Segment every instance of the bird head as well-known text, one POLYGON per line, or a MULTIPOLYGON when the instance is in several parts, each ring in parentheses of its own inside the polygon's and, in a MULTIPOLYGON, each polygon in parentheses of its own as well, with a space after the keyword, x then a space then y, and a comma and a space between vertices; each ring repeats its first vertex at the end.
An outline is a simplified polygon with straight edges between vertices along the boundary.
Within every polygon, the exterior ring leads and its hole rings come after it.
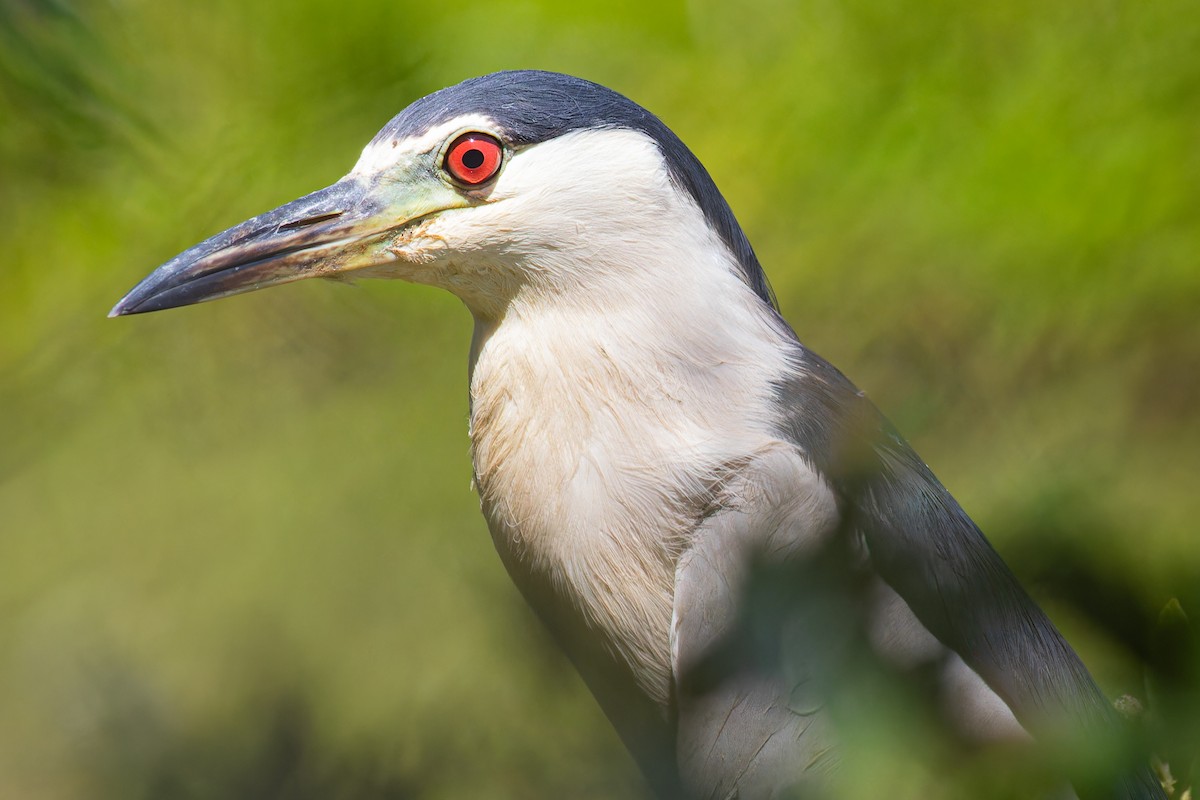
POLYGON ((147 276, 113 308, 110 317, 188 305, 307 278, 387 277, 440 286, 458 295, 478 317, 498 317, 518 297, 582 298, 600 293, 654 291, 644 272, 646 264, 685 266, 707 260, 717 270, 734 270, 755 293, 769 302, 769 291, 749 243, 703 166, 658 118, 619 94, 593 83, 552 72, 497 72, 422 97, 394 118, 373 138, 350 173, 332 185, 246 221, 183 252, 147 276))

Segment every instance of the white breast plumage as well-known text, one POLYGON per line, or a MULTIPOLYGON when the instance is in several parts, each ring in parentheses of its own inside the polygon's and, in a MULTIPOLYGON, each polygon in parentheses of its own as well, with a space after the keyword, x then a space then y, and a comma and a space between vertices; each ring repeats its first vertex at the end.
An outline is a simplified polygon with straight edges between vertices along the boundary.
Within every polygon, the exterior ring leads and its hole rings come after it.
MULTIPOLYGON (((477 484, 485 514, 501 552, 564 588, 588 624, 608 634, 610 646, 633 667, 644 691, 665 707, 671 680, 669 641, 676 561, 698 516, 710 502, 723 468, 770 445, 773 435, 762 411, 786 360, 783 339, 767 324, 741 321, 737 337, 725 329, 736 321, 722 318, 709 325, 679 324, 681 339, 670 346, 648 342, 638 335, 662 336, 664 319, 640 319, 636 305, 628 315, 610 306, 604 313, 560 315, 550 309, 512 309, 500 325, 479 324, 472 376, 471 432, 477 484), (729 342, 745 345, 750 352, 730 350, 729 342)), ((745 288, 747 304, 755 300, 745 288)))

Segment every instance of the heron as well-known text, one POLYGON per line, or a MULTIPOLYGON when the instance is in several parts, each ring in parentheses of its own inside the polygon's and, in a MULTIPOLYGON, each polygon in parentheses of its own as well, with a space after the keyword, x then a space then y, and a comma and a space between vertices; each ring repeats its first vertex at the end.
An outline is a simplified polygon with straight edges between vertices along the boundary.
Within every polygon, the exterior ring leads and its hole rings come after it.
MULTIPOLYGON (((511 578, 575 666, 659 797, 754 798, 820 791, 841 765, 845 742, 837 708, 856 653, 924 674, 925 700, 955 736, 975 745, 1032 740, 1060 729, 1093 734, 1118 726, 1111 707, 1077 655, 952 496, 861 390, 801 342, 782 316, 754 249, 703 164, 659 118, 617 92, 583 79, 545 71, 508 71, 475 78, 415 100, 371 140, 350 172, 332 185, 237 225, 177 255, 139 282, 109 313, 119 316, 184 306, 312 277, 398 279, 445 288, 463 301, 474 322, 469 355, 469 428, 475 489, 496 549, 511 578)), ((1129 763, 1092 788, 1071 775, 1080 796, 1165 798, 1146 763, 1129 763)))

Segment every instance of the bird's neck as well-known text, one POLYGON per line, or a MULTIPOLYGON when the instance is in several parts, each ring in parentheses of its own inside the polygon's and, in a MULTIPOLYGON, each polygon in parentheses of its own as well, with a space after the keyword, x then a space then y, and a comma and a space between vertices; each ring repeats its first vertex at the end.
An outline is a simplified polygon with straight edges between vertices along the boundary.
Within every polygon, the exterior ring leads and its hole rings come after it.
POLYGON ((761 448, 770 437, 771 396, 787 365, 787 340, 769 312, 732 271, 721 302, 694 288, 659 297, 609 298, 604 308, 588 309, 577 304, 511 304, 501 320, 478 319, 472 348, 471 431, 476 483, 495 543, 513 578, 545 619, 550 606, 560 619, 547 620, 577 663, 587 660, 585 640, 602 640, 620 668, 631 671, 642 693, 665 710, 671 685, 670 632, 676 559, 711 498, 713 483, 727 465, 761 448))

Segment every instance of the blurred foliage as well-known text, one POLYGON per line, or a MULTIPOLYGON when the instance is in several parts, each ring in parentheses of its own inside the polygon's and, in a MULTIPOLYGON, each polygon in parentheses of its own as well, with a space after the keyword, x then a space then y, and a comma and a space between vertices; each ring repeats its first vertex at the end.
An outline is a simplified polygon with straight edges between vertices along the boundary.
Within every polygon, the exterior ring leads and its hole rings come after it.
MULTIPOLYGON (((1073 641, 1110 695, 1132 694, 1147 704, 1144 722, 1183 788, 1196 777, 1200 494, 1200 7, 1187 0, 914 4, 887 0, 457 3, 10 0, 0 6, 0 684, 0 797, 629 797, 643 791, 636 771, 572 670, 554 650, 502 572, 468 486, 465 363, 470 321, 455 300, 421 287, 300 285, 165 314, 110 322, 103 312, 148 269, 208 234, 339 178, 377 128, 415 97, 477 73, 528 66, 572 72, 612 86, 659 113, 702 158, 740 216, 800 337, 851 375, 911 439, 1073 641)), ((847 775, 846 796, 959 797, 943 773, 936 796, 912 762, 879 757, 876 773, 847 775)), ((1012 776, 1002 755, 942 760, 946 772, 1012 776)), ((878 740, 908 731, 902 703, 878 740)))

